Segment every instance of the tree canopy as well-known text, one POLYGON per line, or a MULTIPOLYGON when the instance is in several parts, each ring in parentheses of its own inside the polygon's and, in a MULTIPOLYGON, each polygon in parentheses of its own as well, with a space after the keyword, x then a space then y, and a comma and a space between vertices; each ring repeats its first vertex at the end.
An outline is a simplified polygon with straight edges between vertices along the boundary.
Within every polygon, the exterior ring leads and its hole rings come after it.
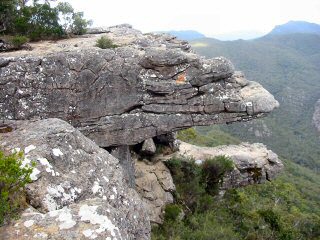
POLYGON ((85 20, 83 12, 75 12, 73 8, 69 3, 61 2, 54 6, 51 5, 52 0, 46 0, 40 3, 38 0, 2 0, 0 3, 0 33, 11 35, 21 35, 26 36, 32 40, 51 39, 60 38, 72 34, 84 34, 87 26, 91 24, 91 21, 85 20))

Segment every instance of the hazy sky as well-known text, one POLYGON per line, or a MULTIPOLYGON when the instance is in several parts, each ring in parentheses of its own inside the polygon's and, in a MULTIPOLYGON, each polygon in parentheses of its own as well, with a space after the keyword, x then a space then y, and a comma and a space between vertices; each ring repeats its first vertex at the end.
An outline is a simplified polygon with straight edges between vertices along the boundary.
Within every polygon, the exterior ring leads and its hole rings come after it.
POLYGON ((196 30, 201 32, 208 36, 244 31, 255 31, 265 33, 269 31, 276 25, 282 24, 290 20, 301 20, 308 21, 320 24, 320 0, 210 0, 195 0, 197 1, 166 0, 155 1, 139 0, 68 0, 77 11, 83 11, 86 17, 94 21, 94 26, 109 26, 124 23, 129 23, 138 29, 144 32, 163 30, 196 30))

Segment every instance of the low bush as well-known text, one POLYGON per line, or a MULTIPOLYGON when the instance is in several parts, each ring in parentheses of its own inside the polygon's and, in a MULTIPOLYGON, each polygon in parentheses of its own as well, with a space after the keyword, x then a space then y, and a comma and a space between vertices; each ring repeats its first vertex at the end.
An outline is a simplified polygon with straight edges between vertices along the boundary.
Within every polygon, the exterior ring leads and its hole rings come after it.
POLYGON ((164 217, 165 221, 175 221, 179 219, 181 215, 182 211, 182 209, 179 205, 175 204, 170 204, 168 205, 167 205, 165 209, 165 213, 164 217))
POLYGON ((101 37, 96 41, 96 45, 95 46, 100 48, 103 49, 114 48, 119 47, 113 43, 112 40, 105 36, 103 36, 101 37))
POLYGON ((23 156, 23 152, 14 153, 7 155, 2 151, 0 151, 0 226, 9 221, 13 217, 14 217, 25 202, 23 189, 27 183, 31 182, 30 176, 32 172, 32 167, 22 165, 23 156))
POLYGON ((201 179, 207 193, 213 195, 217 194, 219 189, 219 186, 221 186, 223 182, 223 178, 226 172, 229 172, 233 170, 234 166, 233 162, 229 157, 223 156, 216 156, 216 157, 209 159, 205 160, 202 166, 201 175, 201 179))
POLYGON ((9 41, 15 49, 20 49, 23 45, 29 41, 29 39, 28 38, 24 36, 19 35, 17 36, 12 37, 9 41))

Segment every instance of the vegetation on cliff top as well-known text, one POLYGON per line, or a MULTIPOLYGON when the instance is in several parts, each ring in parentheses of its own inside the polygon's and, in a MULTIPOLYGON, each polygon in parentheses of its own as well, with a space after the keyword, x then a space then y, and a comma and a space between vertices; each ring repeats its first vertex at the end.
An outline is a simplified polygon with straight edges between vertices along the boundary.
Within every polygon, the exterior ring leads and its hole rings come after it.
POLYGON ((72 6, 66 2, 59 2, 56 6, 52 6, 51 0, 47 0, 41 3, 37 0, 30 1, 26 0, 21 1, 15 0, 2 0, 0 3, 0 33, 3 39, 15 45, 15 48, 19 47, 26 41, 20 42, 12 42, 10 37, 6 37, 6 35, 21 36, 25 37, 31 40, 31 41, 45 39, 56 39, 74 34, 77 35, 84 34, 88 25, 92 23, 84 18, 82 12, 75 12, 72 6))

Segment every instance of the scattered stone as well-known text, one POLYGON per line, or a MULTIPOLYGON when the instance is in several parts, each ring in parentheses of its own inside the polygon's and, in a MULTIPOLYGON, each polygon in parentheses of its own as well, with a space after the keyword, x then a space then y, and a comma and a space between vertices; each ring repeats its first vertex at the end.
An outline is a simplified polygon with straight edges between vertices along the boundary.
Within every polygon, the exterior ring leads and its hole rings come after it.
POLYGON ((147 138, 149 139, 146 139, 143 143, 140 153, 143 155, 154 155, 156 152, 156 146, 152 138, 147 138))

